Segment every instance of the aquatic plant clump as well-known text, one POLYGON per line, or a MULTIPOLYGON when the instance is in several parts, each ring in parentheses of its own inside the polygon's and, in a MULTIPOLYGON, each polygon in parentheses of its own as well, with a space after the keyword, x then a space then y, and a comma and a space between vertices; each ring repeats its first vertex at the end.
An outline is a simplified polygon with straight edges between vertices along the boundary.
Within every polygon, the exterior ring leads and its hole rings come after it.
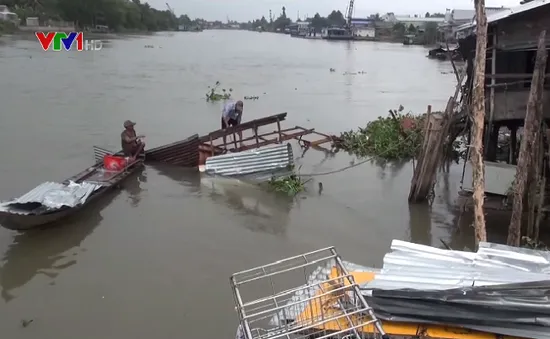
POLYGON ((421 147, 423 140, 423 128, 425 115, 419 116, 415 116, 410 113, 402 114, 403 108, 402 106, 397 110, 391 110, 389 117, 380 117, 376 120, 369 122, 365 128, 359 128, 358 130, 345 132, 340 135, 340 139, 334 146, 361 157, 372 156, 386 160, 404 160, 413 158, 417 155, 421 147))
POLYGON ((215 85, 212 87, 208 86, 209 90, 206 94, 206 101, 208 102, 212 101, 213 103, 214 101, 227 100, 231 98, 232 87, 227 90, 228 89, 223 88, 221 89, 221 93, 217 92, 220 86, 220 82, 218 80, 215 85))
POLYGON ((294 196, 301 192, 305 190, 305 185, 307 181, 303 181, 299 175, 293 174, 288 176, 276 178, 275 177, 268 181, 268 187, 274 191, 288 194, 290 196, 294 196))

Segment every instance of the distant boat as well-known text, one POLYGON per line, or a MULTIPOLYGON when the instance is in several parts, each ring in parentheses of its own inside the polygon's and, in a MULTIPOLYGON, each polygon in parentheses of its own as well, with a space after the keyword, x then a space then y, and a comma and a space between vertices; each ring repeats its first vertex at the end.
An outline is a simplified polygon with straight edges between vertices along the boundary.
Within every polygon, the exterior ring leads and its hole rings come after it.
POLYGON ((189 32, 202 32, 203 30, 201 27, 197 26, 191 26, 179 25, 178 27, 178 31, 189 32))
POLYGON ((350 30, 343 28, 324 28, 322 34, 322 38, 328 40, 352 40, 354 39, 353 35, 350 30))

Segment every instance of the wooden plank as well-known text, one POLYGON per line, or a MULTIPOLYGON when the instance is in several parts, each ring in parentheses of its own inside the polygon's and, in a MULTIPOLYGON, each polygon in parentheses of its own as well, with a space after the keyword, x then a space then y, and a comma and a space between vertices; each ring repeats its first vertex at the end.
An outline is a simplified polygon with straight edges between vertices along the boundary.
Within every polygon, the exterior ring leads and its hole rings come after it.
POLYGON ((287 112, 270 116, 245 122, 239 125, 217 130, 210 133, 200 138, 201 141, 206 141, 212 139, 212 140, 220 138, 224 136, 228 136, 236 132, 241 132, 249 129, 253 129, 262 126, 268 125, 277 122, 277 120, 282 121, 286 119, 287 112))
MULTIPOLYGON (((274 134, 278 134, 277 130, 272 132, 269 132, 258 135, 254 135, 250 137, 245 138, 244 137, 242 141, 243 143, 247 141, 254 140, 257 138, 264 140, 269 140, 265 138, 271 136, 274 134)), ((214 146, 218 147, 222 148, 222 149, 232 143, 232 141, 228 142, 227 143, 227 140, 225 144, 217 144, 214 146)), ((297 128, 290 128, 286 129, 281 131, 282 132, 286 132, 295 130, 297 128)))
MULTIPOLYGON (((533 73, 498 73, 496 74, 486 74, 485 77, 489 79, 530 79, 533 77, 533 73)), ((546 78, 550 78, 550 73, 547 73, 543 76, 546 78)))
POLYGON ((260 142, 259 145, 252 145, 253 147, 249 146, 245 146, 233 149, 228 150, 234 152, 241 152, 241 151, 253 148, 260 147, 292 139, 296 138, 300 136, 309 134, 314 130, 312 129, 308 130, 298 132, 291 134, 286 134, 282 136, 281 140, 278 140, 278 138, 273 139, 269 139, 263 142, 260 142))

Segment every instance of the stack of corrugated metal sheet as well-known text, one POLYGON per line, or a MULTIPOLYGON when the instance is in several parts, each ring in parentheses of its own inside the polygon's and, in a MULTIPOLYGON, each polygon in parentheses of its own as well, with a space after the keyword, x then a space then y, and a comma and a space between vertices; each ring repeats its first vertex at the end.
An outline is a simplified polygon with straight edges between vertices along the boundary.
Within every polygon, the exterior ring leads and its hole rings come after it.
POLYGON ((451 251, 397 240, 393 240, 391 247, 392 252, 385 255, 383 268, 373 281, 366 283, 365 287, 371 288, 390 289, 410 288, 417 289, 446 289, 469 286, 483 286, 521 282, 536 281, 550 279, 550 253, 484 242, 480 243, 478 252, 451 251))
MULTIPOLYGON (((393 240, 391 247, 391 252, 385 255, 383 268, 379 270, 350 263, 345 263, 346 269, 352 272, 375 272, 374 278, 360 285, 363 293, 379 318, 388 321, 421 324, 435 324, 460 327, 486 332, 525 338, 546 339, 550 337, 550 252, 519 248, 484 242, 480 243, 478 252, 451 251, 397 240, 393 240)), ((319 269, 309 277, 308 285, 313 285, 328 278, 330 267, 326 266, 319 269)), ((290 307, 278 316, 292 322, 303 310, 290 307)), ((294 299, 299 300, 305 296, 296 295, 294 299)), ((279 320, 274 318, 272 322, 279 320)))

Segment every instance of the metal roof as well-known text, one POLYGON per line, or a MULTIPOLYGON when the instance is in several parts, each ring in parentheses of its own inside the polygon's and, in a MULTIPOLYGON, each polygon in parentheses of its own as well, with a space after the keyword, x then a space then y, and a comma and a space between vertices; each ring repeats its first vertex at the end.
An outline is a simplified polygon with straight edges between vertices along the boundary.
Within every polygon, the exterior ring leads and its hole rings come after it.
POLYGON ((441 17, 420 17, 400 16, 395 16, 396 21, 409 22, 433 22, 440 23, 445 21, 445 18, 441 17))
POLYGON ((45 182, 18 198, 6 202, 0 203, 0 210, 3 211, 18 214, 30 214, 37 209, 36 203, 44 207, 49 210, 54 210, 59 209, 65 206, 70 207, 74 207, 84 203, 93 192, 101 187, 101 185, 86 182, 78 183, 71 182, 67 185, 61 183, 51 182, 45 182))
MULTIPOLYGON (((526 12, 549 4, 550 0, 535 0, 533 1, 513 8, 505 9, 496 13, 487 16, 487 23, 491 24, 518 14, 526 12)), ((461 31, 473 27, 477 24, 475 20, 471 23, 469 23, 459 26, 456 31, 461 31)))
MULTIPOLYGON (((452 19, 455 21, 474 20, 475 18, 475 9, 454 9, 452 12, 452 19)), ((510 8, 500 7, 486 7, 486 14, 489 15, 489 16, 502 11, 505 10, 510 10, 510 8)))
POLYGON ((398 289, 402 288, 439 290, 469 286, 485 286, 499 284, 547 280, 550 272, 550 253, 484 242, 480 243, 478 252, 450 251, 393 239, 391 247, 392 252, 385 254, 383 268, 380 273, 376 274, 375 279, 365 284, 364 288, 398 289))
POLYGON ((291 145, 288 143, 267 147, 263 147, 236 153, 229 153, 222 155, 210 157, 206 160, 205 167, 205 171, 210 174, 222 175, 227 176, 244 175, 254 173, 269 172, 289 167, 294 164, 293 154, 291 145))

